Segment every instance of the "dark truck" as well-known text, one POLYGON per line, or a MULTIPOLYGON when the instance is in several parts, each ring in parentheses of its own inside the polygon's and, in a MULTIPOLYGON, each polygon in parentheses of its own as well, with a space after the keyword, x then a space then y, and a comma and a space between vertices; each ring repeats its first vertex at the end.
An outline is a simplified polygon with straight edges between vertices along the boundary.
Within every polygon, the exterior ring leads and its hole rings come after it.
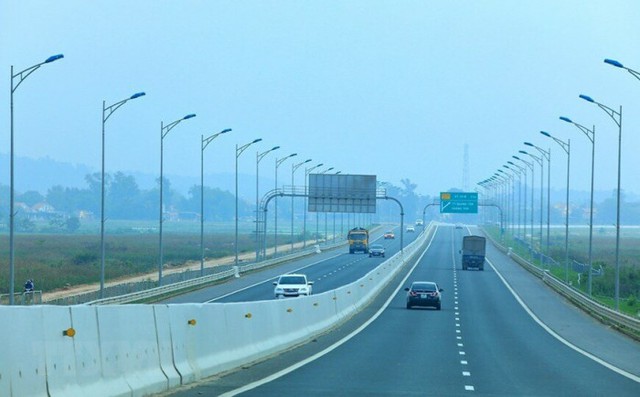
POLYGON ((484 270, 485 254, 486 241, 484 237, 480 236, 471 235, 469 236, 464 236, 463 239, 462 248, 460 252, 462 255, 462 269, 466 270, 469 268, 478 268, 478 270, 484 270))

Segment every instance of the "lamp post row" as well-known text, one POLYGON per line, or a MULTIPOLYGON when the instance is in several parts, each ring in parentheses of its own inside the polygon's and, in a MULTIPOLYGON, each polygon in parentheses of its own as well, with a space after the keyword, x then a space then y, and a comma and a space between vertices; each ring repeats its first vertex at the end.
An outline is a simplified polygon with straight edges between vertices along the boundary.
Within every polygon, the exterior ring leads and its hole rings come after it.
MULTIPOLYGON (((618 149, 616 203, 616 225, 615 272, 615 310, 619 312, 620 283, 619 279, 620 267, 620 233, 621 189, 621 160, 622 138, 622 106, 617 110, 595 100, 589 96, 581 94, 579 98, 596 105, 608 115, 618 127, 618 149)), ((594 170, 595 164, 595 125, 590 129, 577 123, 566 117, 560 117, 560 120, 573 124, 582 131, 592 144, 590 212, 589 255, 588 295, 592 295, 592 267, 593 211, 594 170)), ((544 131, 540 131, 543 135, 552 139, 567 153, 567 184, 565 222, 565 282, 568 282, 568 248, 569 202, 570 140, 563 141, 544 131)), ((546 246, 547 257, 549 253, 550 193, 551 149, 545 150, 529 142, 523 142, 528 146, 533 147, 540 152, 541 158, 524 151, 519 152, 529 155, 541 165, 541 174, 543 173, 542 160, 546 158, 548 166, 547 179, 547 239, 546 246)), ((625 70, 640 81, 640 72, 625 66, 620 62, 612 59, 604 59, 604 63, 625 70)), ((493 176, 479 183, 477 183, 486 189, 490 182, 495 182, 503 184, 507 181, 502 179, 498 173, 493 176)), ((541 192, 540 244, 542 245, 542 190, 541 192)), ((543 177, 541 176, 541 191, 543 177)))

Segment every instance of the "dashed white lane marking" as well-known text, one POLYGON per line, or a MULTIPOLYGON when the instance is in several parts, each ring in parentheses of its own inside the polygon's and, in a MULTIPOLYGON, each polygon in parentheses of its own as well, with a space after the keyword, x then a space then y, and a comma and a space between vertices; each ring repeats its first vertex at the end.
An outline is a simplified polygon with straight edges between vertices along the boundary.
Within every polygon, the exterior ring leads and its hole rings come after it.
POLYGON ((467 365, 468 363, 469 362, 465 360, 461 360, 460 363, 463 365, 467 365))
POLYGON ((465 385, 465 390, 469 391, 473 391, 475 390, 474 386, 469 385, 465 385))
POLYGON ((464 346, 463 343, 458 343, 457 346, 459 347, 463 347, 464 346))
POLYGON ((467 371, 463 371, 462 374, 464 376, 471 376, 471 373, 467 371))
POLYGON ((463 351, 459 351, 459 355, 465 355, 467 354, 463 351))

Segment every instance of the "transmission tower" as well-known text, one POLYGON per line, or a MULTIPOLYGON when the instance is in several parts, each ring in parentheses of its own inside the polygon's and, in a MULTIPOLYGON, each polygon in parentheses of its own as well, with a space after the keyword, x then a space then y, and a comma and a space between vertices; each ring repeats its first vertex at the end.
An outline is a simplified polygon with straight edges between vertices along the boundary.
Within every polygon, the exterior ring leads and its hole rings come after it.
POLYGON ((468 144, 465 143, 464 146, 463 170, 463 179, 462 183, 463 191, 468 192, 469 190, 469 161, 468 144))

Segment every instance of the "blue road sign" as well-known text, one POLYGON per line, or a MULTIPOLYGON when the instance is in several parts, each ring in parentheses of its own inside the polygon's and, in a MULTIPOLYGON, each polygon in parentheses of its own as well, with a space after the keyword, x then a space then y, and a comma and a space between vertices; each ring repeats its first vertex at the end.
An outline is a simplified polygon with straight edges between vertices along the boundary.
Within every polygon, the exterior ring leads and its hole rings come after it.
POLYGON ((478 192, 440 192, 440 213, 478 213, 478 192))

